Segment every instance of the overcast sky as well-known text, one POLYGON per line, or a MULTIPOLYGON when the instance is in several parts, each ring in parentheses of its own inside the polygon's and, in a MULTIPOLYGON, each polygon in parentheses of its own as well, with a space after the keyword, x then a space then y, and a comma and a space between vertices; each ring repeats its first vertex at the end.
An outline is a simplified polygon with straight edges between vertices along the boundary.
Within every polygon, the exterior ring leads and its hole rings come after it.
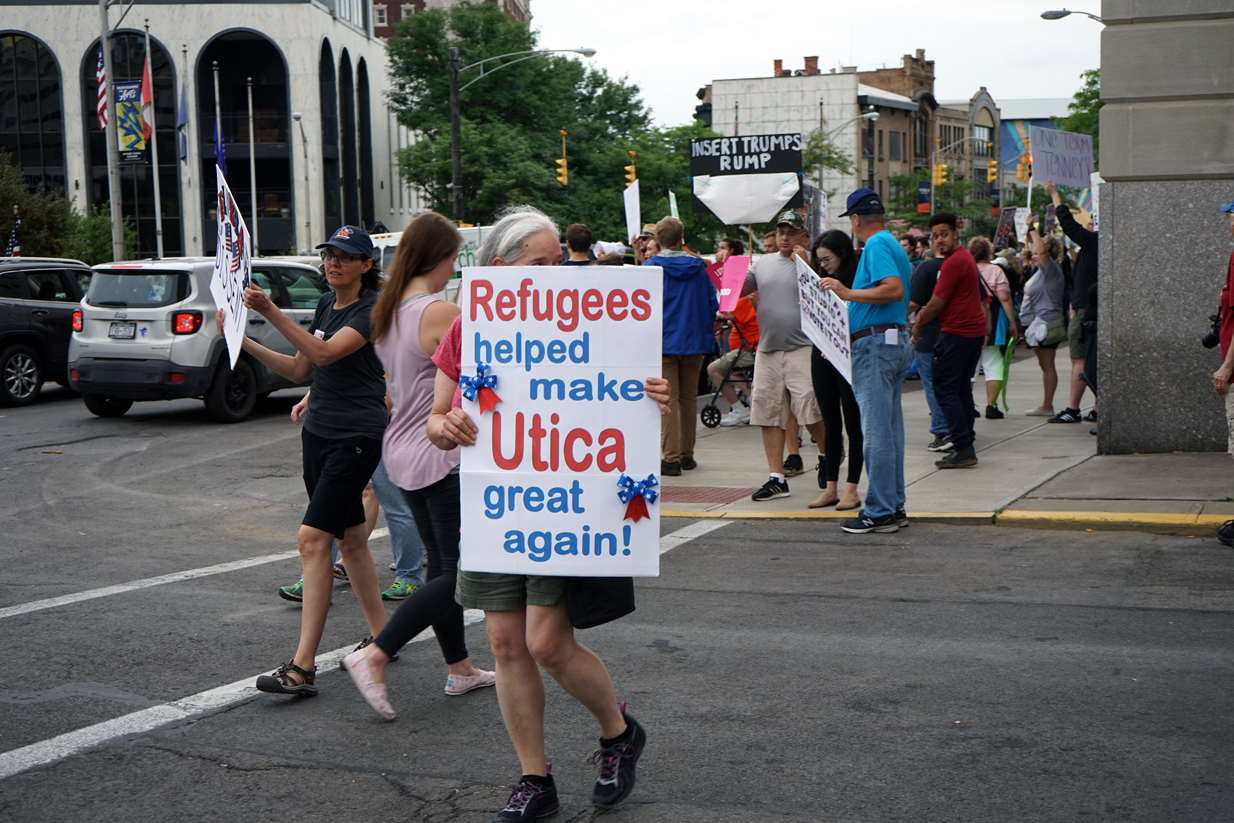
MULTIPOLYGON (((541 48, 593 47, 597 52, 590 62, 637 85, 658 124, 669 126, 691 122, 698 89, 716 79, 771 77, 774 59, 783 59, 785 69, 803 69, 803 56, 819 56, 820 72, 846 64, 862 70, 901 65, 902 56, 922 47, 935 63, 935 93, 938 100, 968 99, 984 84, 997 103, 1000 99, 1070 97, 1081 87, 1080 73, 1099 66, 1101 24, 1077 13, 1058 21, 1041 20, 1041 11, 1065 7, 1056 0, 949 0, 945 2, 890 0, 839 3, 826 0, 778 0, 769 4, 741 0, 627 0, 600 8, 577 0, 532 0, 533 27, 539 30, 541 48)), ((1100 15, 1100 0, 1081 0, 1083 9, 1100 15)))

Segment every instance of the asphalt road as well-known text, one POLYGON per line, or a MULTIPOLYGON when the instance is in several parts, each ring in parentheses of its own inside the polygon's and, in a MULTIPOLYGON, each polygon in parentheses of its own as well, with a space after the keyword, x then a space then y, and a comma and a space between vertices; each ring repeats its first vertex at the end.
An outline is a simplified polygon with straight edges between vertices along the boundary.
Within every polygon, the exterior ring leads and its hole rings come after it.
MULTIPOLYGON (((581 635, 608 663, 620 696, 649 731, 635 794, 610 819, 628 821, 1230 821, 1234 807, 1234 554, 1214 541, 1149 535, 915 525, 895 535, 851 536, 812 522, 733 521, 675 547, 662 557, 661 577, 640 582, 637 613, 581 635)), ((0 785, 1 821, 330 820, 488 821, 519 772, 491 689, 448 699, 436 643, 414 642, 388 672, 397 721, 381 721, 338 670, 324 671, 316 699, 245 695, 132 732, 131 718, 152 716, 210 689, 250 679, 291 657, 300 611, 274 595, 299 574, 294 556, 25 612, 23 604, 291 551, 304 502, 296 430, 286 419, 297 392, 274 394, 244 425, 214 425, 196 401, 137 405, 122 419, 97 420, 67 391, 51 387, 38 406, 0 410, 0 770, 20 764, 0 785), (63 759, 45 755, 47 741, 109 721, 114 732, 63 759)), ((550 683, 547 736, 564 808, 554 821, 589 820, 595 727, 580 707, 550 683)), ((348 586, 338 584, 322 651, 353 645, 365 632, 348 586)), ((491 665, 482 623, 467 629, 474 660, 491 665)), ((389 581, 387 540, 372 546, 383 584, 389 581)), ((691 520, 663 520, 664 535, 692 527, 691 520)))

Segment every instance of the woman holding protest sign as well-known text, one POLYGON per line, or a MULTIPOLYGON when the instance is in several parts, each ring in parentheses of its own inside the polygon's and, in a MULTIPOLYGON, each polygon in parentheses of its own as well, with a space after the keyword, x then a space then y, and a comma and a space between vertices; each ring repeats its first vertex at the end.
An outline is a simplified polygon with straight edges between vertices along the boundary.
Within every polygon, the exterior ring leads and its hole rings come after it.
MULTIPOLYGON (((292 660, 256 681, 257 690, 278 694, 315 696, 315 658, 330 604, 333 578, 331 544, 335 538, 371 634, 366 643, 387 624, 376 571, 369 549, 362 494, 381 458, 381 442, 387 422, 383 368, 370 340, 370 312, 378 297, 379 281, 371 237, 359 227, 343 226, 320 246, 330 290, 322 296, 308 330, 282 312, 258 285, 250 285, 243 294, 244 306, 262 316, 298 350, 294 357, 271 350, 246 337, 242 349, 273 371, 297 384, 313 378, 312 399, 302 424, 304 483, 311 499, 297 537, 305 576, 300 643, 292 660)), ((216 318, 221 332, 224 317, 221 308, 216 318)))
MULTIPOLYGON (((576 640, 565 597, 566 578, 483 573, 463 571, 459 573, 456 599, 463 607, 484 609, 488 635, 496 660, 498 701, 523 771, 504 809, 496 814, 495 821, 530 821, 558 810, 557 790, 545 760, 544 721, 545 693, 539 665, 592 714, 600 727, 601 745, 593 759, 601 765, 592 804, 607 809, 624 800, 634 786, 636 765, 647 739, 642 726, 618 705, 609 672, 599 657, 576 640)), ((534 266, 559 264, 558 229, 551 219, 532 207, 511 208, 493 227, 478 252, 479 266, 534 266)), ((427 430, 429 440, 444 451, 475 444, 478 427, 461 407, 461 321, 456 319, 433 356, 439 370, 436 377, 434 403, 427 430)), ((668 413, 669 388, 666 380, 653 376, 643 383, 644 394, 658 404, 662 415, 668 413)))
POLYGON ((384 288, 372 312, 372 336, 385 369, 392 416, 384 437, 383 452, 387 473, 406 499, 428 553, 427 582, 404 601, 372 644, 351 653, 342 662, 369 705, 390 720, 396 715, 385 690, 384 669, 402 647, 431 624, 449 671, 444 693, 454 696, 495 684, 495 673, 475 668, 469 658, 464 632, 463 611, 454 598, 459 554, 460 510, 458 452, 437 450, 427 439, 426 425, 432 405, 437 366, 430 359, 461 310, 454 304, 437 298, 454 272, 454 262, 463 239, 454 225, 437 213, 420 214, 403 233, 384 288))
MULTIPOLYGON (((864 442, 861 429, 860 411, 851 386, 841 373, 825 358, 817 347, 813 347, 811 358, 811 371, 814 393, 822 415, 826 436, 821 455, 818 479, 823 491, 807 508, 835 507, 840 511, 858 509, 862 502, 858 494, 858 485, 862 471, 864 442), (846 430, 848 435, 848 465, 845 490, 842 498, 838 492, 839 469, 845 453, 843 435, 846 430)), ((857 257, 849 236, 837 230, 831 230, 819 236, 811 245, 809 253, 811 267, 824 276, 832 277, 850 287, 857 269, 857 257)))

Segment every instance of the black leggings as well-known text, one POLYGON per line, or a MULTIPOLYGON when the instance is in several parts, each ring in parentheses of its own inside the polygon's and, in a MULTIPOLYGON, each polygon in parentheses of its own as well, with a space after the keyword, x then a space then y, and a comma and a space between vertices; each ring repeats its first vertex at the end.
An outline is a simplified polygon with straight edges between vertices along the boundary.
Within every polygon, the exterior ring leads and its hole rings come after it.
POLYGON ((391 658, 408 642, 431 625, 447 664, 459 662, 469 657, 465 640, 462 608, 454 599, 459 558, 460 500, 459 474, 453 473, 424 488, 412 491, 401 490, 414 516, 419 534, 427 550, 426 583, 407 598, 390 618, 385 628, 375 639, 375 644, 391 658))
POLYGON ((813 348, 811 358, 811 372, 815 396, 821 413, 825 429, 825 481, 838 481, 840 465, 844 455, 843 442, 843 432, 847 431, 849 445, 848 452, 848 467, 846 483, 859 483, 863 464, 863 437, 861 427, 860 411, 851 386, 829 361, 825 359, 817 348, 813 348))

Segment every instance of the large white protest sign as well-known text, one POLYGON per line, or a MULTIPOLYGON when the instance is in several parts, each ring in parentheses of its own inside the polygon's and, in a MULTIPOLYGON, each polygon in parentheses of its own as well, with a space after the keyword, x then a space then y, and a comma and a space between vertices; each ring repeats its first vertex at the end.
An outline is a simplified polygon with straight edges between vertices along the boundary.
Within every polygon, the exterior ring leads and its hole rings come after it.
POLYGON ((1032 158, 1033 178, 1038 181, 1051 181, 1060 186, 1065 185, 1080 189, 1089 187, 1094 168, 1091 136, 1047 129, 1033 125, 1030 129, 1030 146, 1032 158))
POLYGON ((624 189, 623 196, 627 239, 628 243, 641 232, 641 217, 639 183, 637 179, 624 189))
POLYGON ((801 258, 794 256, 799 290, 801 327, 804 333, 851 385, 852 381, 851 346, 847 304, 832 292, 821 288, 820 279, 805 263, 801 258))
POLYGON ((595 269, 534 267, 464 268, 461 385, 465 388, 463 408, 480 429, 476 444, 461 451, 462 570, 555 576, 657 576, 659 554, 659 516, 660 416, 657 404, 643 394, 643 379, 661 374, 662 271, 658 266, 627 269, 619 279, 595 269))
POLYGON ((236 365, 244 338, 247 319, 247 309, 243 303, 243 291, 251 283, 250 239, 244 220, 224 177, 222 170, 216 167, 218 222, 215 265, 210 284, 210 291, 218 307, 224 309, 224 332, 232 369, 236 365))

